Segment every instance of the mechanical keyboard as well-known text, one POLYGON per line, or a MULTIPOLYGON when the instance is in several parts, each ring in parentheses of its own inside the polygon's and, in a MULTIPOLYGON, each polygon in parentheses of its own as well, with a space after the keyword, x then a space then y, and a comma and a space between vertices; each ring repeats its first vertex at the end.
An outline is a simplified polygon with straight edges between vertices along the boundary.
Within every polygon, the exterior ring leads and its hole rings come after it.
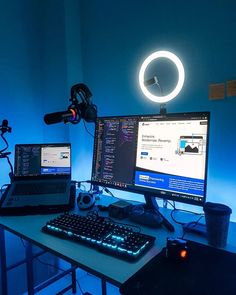
POLYGON ((95 215, 82 216, 77 214, 66 213, 54 219, 46 223, 46 224, 42 229, 42 231, 62 238, 74 240, 79 243, 83 243, 113 256, 119 257, 119 258, 132 261, 139 259, 143 253, 144 253, 155 243, 155 237, 135 231, 134 227, 114 222, 111 219, 95 215))

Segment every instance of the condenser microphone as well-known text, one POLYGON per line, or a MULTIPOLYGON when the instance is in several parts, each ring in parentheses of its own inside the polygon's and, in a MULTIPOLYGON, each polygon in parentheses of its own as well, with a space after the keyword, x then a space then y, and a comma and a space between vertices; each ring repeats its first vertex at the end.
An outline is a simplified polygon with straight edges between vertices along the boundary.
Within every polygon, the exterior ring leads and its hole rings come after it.
POLYGON ((65 123, 69 122, 78 121, 78 115, 76 110, 72 108, 71 108, 66 111, 57 112, 46 114, 44 117, 44 122, 49 125, 52 124, 63 122, 65 123))
POLYGON ((2 134, 6 132, 11 132, 12 128, 11 130, 11 127, 8 126, 8 120, 4 119, 2 122, 2 125, 0 125, 0 130, 2 133, 2 134))

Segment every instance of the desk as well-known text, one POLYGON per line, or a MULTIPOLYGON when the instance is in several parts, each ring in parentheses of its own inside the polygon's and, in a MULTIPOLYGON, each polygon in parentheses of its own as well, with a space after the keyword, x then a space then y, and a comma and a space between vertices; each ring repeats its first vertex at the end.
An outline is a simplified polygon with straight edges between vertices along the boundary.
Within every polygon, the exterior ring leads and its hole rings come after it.
MULTIPOLYGON (((180 226, 173 223, 176 229, 177 230, 173 233, 168 232, 165 228, 153 229, 142 227, 142 232, 151 235, 156 236, 156 240, 155 244, 141 259, 136 262, 127 262, 117 258, 104 254, 86 246, 68 240, 64 240, 41 232, 41 228, 45 225, 47 221, 57 216, 58 214, 52 215, 40 215, 28 216, 6 217, 0 217, 0 223, 2 231, 6 230, 40 247, 45 250, 50 252, 78 267, 102 279, 102 288, 103 294, 106 294, 105 282, 109 282, 119 287, 122 284, 137 272, 141 268, 162 250, 166 243, 166 237, 178 237, 182 235, 182 230, 180 226)), ((232 252, 236 252, 236 227, 235 223, 230 223, 228 243, 226 249, 232 252)), ((185 238, 207 244, 206 238, 191 234, 187 234, 185 238)), ((177 213, 176 218, 189 220, 194 217, 189 214, 187 216, 183 213, 177 213)), ((170 221, 170 210, 161 208, 160 210, 170 221)), ((2 275, 6 280, 6 276, 2 275)), ((8 293, 1 293, 4 295, 8 293)))

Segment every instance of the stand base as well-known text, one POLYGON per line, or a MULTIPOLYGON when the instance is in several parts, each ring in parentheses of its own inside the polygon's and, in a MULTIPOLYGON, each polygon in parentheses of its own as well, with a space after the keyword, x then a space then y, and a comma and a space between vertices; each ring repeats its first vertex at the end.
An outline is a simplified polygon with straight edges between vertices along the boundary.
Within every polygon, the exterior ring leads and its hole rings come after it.
POLYGON ((145 225, 156 228, 162 226, 160 225, 164 225, 169 231, 174 232, 175 230, 174 226, 160 213, 159 208, 159 207, 156 201, 156 197, 154 196, 145 195, 146 204, 133 206, 129 216, 132 221, 145 225))
POLYGON ((135 205, 137 206, 133 206, 131 212, 129 216, 130 220, 134 221, 136 223, 142 224, 153 228, 157 228, 161 226, 163 221, 162 217, 161 216, 158 211, 149 209, 146 208, 146 205, 135 205))

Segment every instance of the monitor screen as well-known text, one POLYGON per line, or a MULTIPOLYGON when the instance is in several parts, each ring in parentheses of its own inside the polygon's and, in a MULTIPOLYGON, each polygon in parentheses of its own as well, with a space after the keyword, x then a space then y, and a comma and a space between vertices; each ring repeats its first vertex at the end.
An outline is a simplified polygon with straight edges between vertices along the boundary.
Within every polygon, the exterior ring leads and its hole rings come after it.
POLYGON ((68 144, 17 144, 15 147, 15 169, 14 173, 15 177, 25 177, 52 176, 63 176, 71 174, 71 146, 68 142, 68 144))
POLYGON ((182 113, 159 115, 118 116, 116 117, 101 117, 97 119, 96 124, 94 148, 92 174, 92 183, 112 188, 120 189, 143 194, 146 196, 154 196, 176 201, 198 205, 204 205, 206 194, 207 170, 207 162, 209 119, 210 115, 209 112, 198 112, 196 113, 182 113))

